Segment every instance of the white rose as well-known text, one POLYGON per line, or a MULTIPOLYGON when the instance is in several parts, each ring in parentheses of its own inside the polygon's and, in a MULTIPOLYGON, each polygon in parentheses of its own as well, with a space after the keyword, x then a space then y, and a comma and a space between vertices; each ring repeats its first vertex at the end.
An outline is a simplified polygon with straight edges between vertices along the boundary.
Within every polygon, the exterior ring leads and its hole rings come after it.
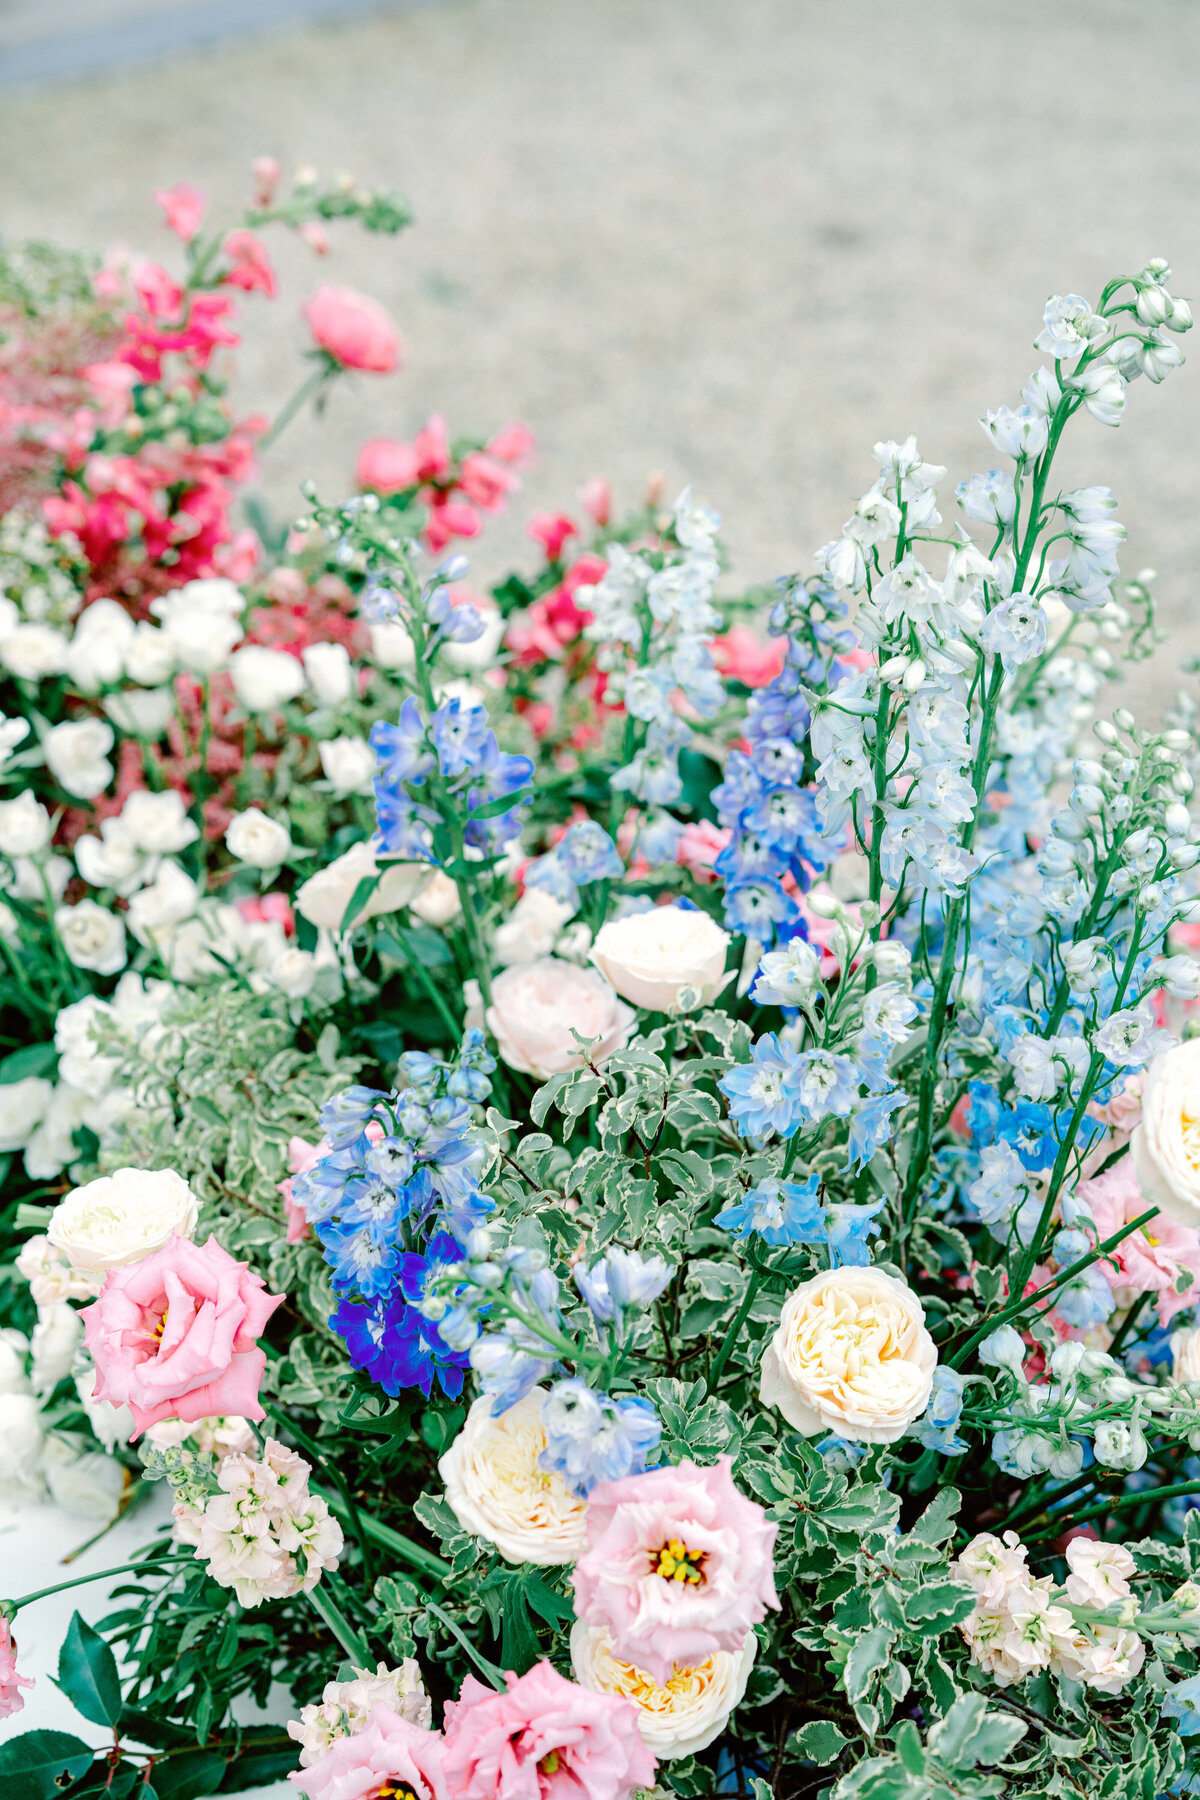
MULTIPOLYGON (((227 577, 196 578, 166 597, 169 601, 177 603, 181 609, 185 607, 202 611, 214 616, 239 614, 245 608, 245 597, 237 584, 227 577)), ((156 612, 157 602, 151 604, 151 611, 156 612)))
POLYGON ((302 998, 311 991, 316 977, 318 965, 316 957, 313 953, 290 945, 271 963, 268 971, 271 983, 290 998, 302 998))
POLYGON ((67 673, 74 687, 84 694, 95 694, 104 686, 116 685, 124 672, 126 655, 134 640, 135 624, 123 606, 110 598, 100 598, 93 602, 79 615, 65 661, 67 673))
POLYGON ((19 857, 13 860, 13 879, 6 889, 9 897, 31 901, 39 905, 44 903, 48 892, 52 903, 57 904, 62 898, 73 872, 70 859, 57 854, 51 854, 36 861, 28 857, 19 857))
POLYGON ((32 1363, 32 1383, 35 1393, 44 1398, 70 1373, 76 1351, 83 1333, 83 1323, 80 1312, 61 1300, 41 1309, 31 1339, 32 1363))
POLYGON ((0 1393, 0 1493, 36 1495, 42 1493, 41 1464, 43 1433, 39 1404, 30 1393, 0 1393))
POLYGON ((107 757, 116 739, 112 726, 97 717, 63 722, 51 728, 42 742, 47 766, 61 786, 71 795, 82 798, 93 798, 105 790, 113 778, 114 770, 107 757))
POLYGON ((302 652, 303 667, 309 684, 322 704, 332 706, 338 705, 350 698, 353 688, 353 677, 349 653, 344 645, 336 642, 318 642, 306 646, 302 652))
POLYGON ((126 672, 131 680, 147 688, 161 688, 174 671, 176 659, 171 638, 164 630, 144 620, 136 623, 133 638, 126 651, 126 672))
POLYGON ((258 645, 248 645, 235 652, 230 661, 229 668, 237 698, 247 711, 258 713, 273 712, 303 692, 306 682, 304 667, 299 659, 285 652, 258 645))
POLYGON ((155 742, 163 736, 175 712, 175 701, 170 689, 162 686, 144 689, 128 689, 107 695, 102 703, 107 716, 125 733, 155 742))
POLYGON ((708 1004, 725 986, 725 963, 730 937, 707 913, 671 903, 605 923, 597 936, 589 957, 624 998, 639 1006, 663 1012, 677 1010, 684 1002, 684 991, 690 989, 697 997, 690 1005, 708 1004))
MULTIPOLYGON (((338 930, 359 882, 378 873, 375 850, 368 840, 356 844, 304 883, 295 894, 295 908, 315 926, 338 930)), ((370 918, 390 913, 410 904, 429 882, 433 871, 429 864, 415 862, 385 865, 380 880, 352 923, 357 925, 370 918)))
POLYGON ((528 964, 508 967, 492 981, 492 1003, 486 1011, 486 1022, 495 1037, 500 1054, 511 1069, 544 1078, 582 1065, 589 1058, 598 1063, 626 1045, 636 1025, 636 1013, 621 1001, 599 972, 546 956, 528 964), (585 1039, 600 1039, 588 1050, 582 1049, 572 1032, 585 1039))
POLYGON ((188 1184, 175 1171, 123 1168, 72 1190, 54 1209, 46 1232, 52 1246, 61 1251, 73 1269, 105 1271, 135 1263, 164 1247, 173 1235, 191 1239, 198 1219, 198 1203, 188 1184))
POLYGON ((14 1082, 0 1083, 0 1153, 22 1149, 46 1113, 54 1093, 54 1083, 43 1077, 28 1076, 14 1082))
MULTIPOLYGON (((74 1135, 83 1121, 89 1097, 79 1089, 61 1081, 56 1088, 46 1115, 26 1144, 23 1154, 25 1171, 34 1180, 47 1180, 58 1174, 76 1154, 74 1135)), ((96 1068, 111 1071, 112 1065, 96 1057, 96 1068)))
POLYGON ((551 954, 563 928, 571 918, 573 909, 543 889, 532 887, 526 889, 509 916, 496 930, 493 941, 495 958, 502 965, 526 964, 551 954))
POLYGON ((506 629, 506 621, 497 608, 476 602, 475 609, 484 620, 484 630, 479 637, 469 642, 443 642, 440 654, 447 663, 460 670, 481 670, 491 667, 497 657, 506 629))
POLYGON ((103 1284, 104 1275, 74 1270, 43 1234, 26 1240, 16 1259, 16 1268, 29 1285, 31 1297, 40 1309, 68 1299, 89 1299, 97 1296, 103 1284))
MULTIPOLYGON (((200 674, 212 673, 223 666, 234 646, 243 636, 242 624, 235 610, 199 604, 189 597, 190 589, 204 584, 195 583, 152 601, 150 610, 162 621, 161 650, 169 653, 172 665, 200 674)), ((160 682, 164 676, 155 673, 152 685, 160 682)))
POLYGON ((76 1375, 75 1385, 82 1406, 93 1432, 104 1448, 109 1452, 129 1442, 135 1428, 132 1413, 126 1405, 95 1399, 94 1392, 97 1377, 94 1365, 76 1375))
POLYGON ((1200 1226, 1200 1039, 1192 1038, 1154 1057, 1144 1075, 1141 1121, 1133 1132, 1130 1145, 1137 1179, 1144 1200, 1186 1226, 1200 1226))
POLYGON ((144 945, 153 944, 158 937, 191 916, 195 912, 201 894, 198 885, 177 862, 166 860, 160 867, 152 884, 133 896, 126 915, 128 925, 135 938, 144 945))
POLYGON ((30 1391, 30 1382, 25 1371, 26 1356, 29 1350, 29 1340, 16 1328, 0 1328, 0 1394, 24 1394, 30 1391))
POLYGON ((171 788, 157 793, 137 789, 126 798, 120 818, 142 852, 155 855, 174 855, 191 845, 199 836, 199 828, 187 814, 182 795, 171 788))
POLYGON ((74 1435, 70 1437, 56 1433, 47 1438, 43 1455, 44 1476, 55 1504, 74 1516, 107 1524, 118 1516, 129 1478, 123 1465, 110 1456, 92 1449, 83 1448, 85 1440, 74 1435))
POLYGON ((100 837, 85 834, 75 841, 74 854, 79 873, 92 887, 109 889, 127 899, 143 882, 148 872, 146 860, 136 839, 124 821, 123 815, 100 820, 100 837))
POLYGON ((62 673, 67 665, 68 641, 63 633, 45 624, 24 622, 19 624, 0 641, 0 659, 15 677, 33 682, 62 673))
POLYGON ((51 841, 52 827, 49 813, 36 799, 31 789, 26 789, 13 800, 0 802, 0 852, 9 857, 25 857, 38 855, 46 849, 51 841))
POLYGON ((323 774, 339 795, 370 792, 372 781, 378 769, 378 760, 374 751, 365 739, 351 736, 342 736, 334 739, 321 741, 318 748, 323 774))
POLYGON ((453 881, 441 868, 434 870, 431 878, 420 894, 409 903, 409 910, 424 922, 434 927, 446 926, 461 913, 461 902, 457 887, 453 881))
POLYGON ((902 1282, 876 1269, 845 1266, 828 1271, 796 1288, 784 1304, 778 1327, 762 1356, 760 1394, 763 1406, 776 1406, 790 1424, 807 1435, 830 1431, 849 1441, 884 1443, 896 1441, 927 1408, 938 1358, 918 1297, 902 1282))
POLYGON ((75 966, 104 975, 114 974, 124 966, 127 957, 125 927, 121 916, 90 899, 84 899, 73 906, 57 908, 54 915, 55 928, 68 957, 75 966))
POLYGON ((369 625, 372 658, 382 669, 397 670, 413 667, 415 660, 415 652, 412 639, 405 626, 398 621, 384 621, 369 625))
POLYGON ((707 1747, 722 1733, 731 1715, 742 1699, 758 1648, 755 1633, 750 1631, 740 1654, 719 1651, 697 1666, 676 1668, 666 1687, 659 1686, 650 1675, 612 1656, 608 1630, 576 1620, 569 1637, 573 1675, 580 1686, 592 1692, 615 1694, 630 1701, 636 1709, 639 1732, 646 1747, 660 1762, 693 1755, 707 1747))
POLYGON ((543 1472, 538 1461, 547 1441, 540 1411, 547 1391, 537 1387, 497 1417, 492 1416, 489 1396, 474 1401, 460 1432, 438 1463, 448 1502, 464 1530, 495 1544, 507 1561, 551 1566, 574 1562, 587 1549, 587 1503, 570 1492, 558 1472, 543 1472))
POLYGON ((225 834, 225 843, 236 860, 261 869, 277 869, 292 851, 290 835, 286 827, 258 808, 250 808, 233 816, 225 834))
POLYGON ((0 712, 0 767, 7 763, 12 751, 27 737, 30 729, 28 720, 21 718, 9 718, 0 712))

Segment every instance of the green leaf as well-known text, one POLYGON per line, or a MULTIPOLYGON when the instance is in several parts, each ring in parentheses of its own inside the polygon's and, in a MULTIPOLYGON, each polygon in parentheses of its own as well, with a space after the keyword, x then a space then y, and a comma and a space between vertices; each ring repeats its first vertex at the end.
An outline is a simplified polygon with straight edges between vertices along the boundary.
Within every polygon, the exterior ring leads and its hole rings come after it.
POLYGON ((7 1800, 46 1800, 74 1784, 92 1765, 96 1752, 75 1736, 56 1730, 35 1730, 23 1734, 0 1746, 0 1778, 4 1781, 7 1800))
POLYGON ((961 1504, 961 1496, 955 1488, 947 1487, 940 1490, 933 1500, 920 1516, 909 1535, 924 1543, 935 1545, 946 1541, 953 1536, 955 1519, 961 1504))
POLYGON ((885 1626, 876 1626, 855 1640, 847 1658, 843 1680, 848 1699, 855 1703, 865 1698, 873 1679, 888 1663, 896 1634, 885 1626))
POLYGON ((170 1755, 157 1762, 153 1772, 154 1784, 160 1800, 194 1800, 213 1794, 221 1784, 226 1771, 226 1760, 221 1752, 204 1749, 193 1749, 170 1755))
POLYGON ((804 1725, 794 1733, 793 1744, 801 1757, 820 1766, 826 1766, 837 1760, 842 1750, 849 1741, 832 1721, 818 1720, 804 1725))
POLYGON ((471 809, 467 816, 472 821, 497 817, 519 805, 523 804, 532 797, 532 789, 524 788, 495 798, 471 809))
POLYGON ((60 1650, 58 1669, 58 1686, 81 1714, 92 1723, 111 1727, 118 1723, 122 1710, 122 1698, 117 1665, 112 1652, 101 1636, 75 1611, 60 1650))
POLYGON ((509 1581, 504 1590, 503 1601, 501 1654, 503 1668, 523 1675, 539 1657, 538 1643, 530 1618, 522 1581, 514 1579, 509 1581))
POLYGON ((362 877, 356 885, 341 920, 339 929, 344 931, 350 927, 353 922, 359 915, 382 878, 383 870, 378 870, 373 874, 362 877))
POLYGON ((900 1760, 911 1775, 922 1779, 925 1773, 925 1751, 916 1727, 911 1720, 904 1720, 896 1731, 894 1741, 897 1754, 900 1760))
POLYGON ((0 1084, 10 1084, 31 1076, 51 1077, 56 1072, 58 1059, 55 1045, 51 1042, 25 1046, 0 1060, 0 1084))
POLYGON ((949 1581, 944 1581, 904 1593, 903 1607, 906 1623, 922 1635, 937 1636, 968 1617, 975 1603, 975 1593, 963 1584, 949 1581))
POLYGON ((944 1765, 953 1770, 969 1768, 981 1763, 988 1767, 1002 1760, 1027 1733, 1028 1725, 1008 1714, 987 1711, 985 1698, 974 1691, 956 1701, 943 1720, 932 1727, 929 1733, 929 1747, 944 1765))

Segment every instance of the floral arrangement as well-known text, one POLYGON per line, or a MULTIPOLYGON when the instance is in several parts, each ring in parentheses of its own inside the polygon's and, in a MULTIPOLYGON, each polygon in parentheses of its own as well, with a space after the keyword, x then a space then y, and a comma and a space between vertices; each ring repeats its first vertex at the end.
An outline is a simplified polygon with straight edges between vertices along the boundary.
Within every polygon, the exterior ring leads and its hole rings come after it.
MULTIPOLYGON (((364 446, 354 495, 275 527, 245 493, 256 454, 345 371, 395 368, 400 340, 373 301, 326 285, 307 302, 313 369, 274 422, 236 418, 226 396, 238 294, 274 294, 264 228, 290 225, 324 255, 331 219, 397 232, 403 203, 302 173, 288 197, 267 162, 244 220, 215 230, 193 188, 159 196, 183 248, 183 276, 133 258, 92 267, 32 245, 1 264, 0 1040, 2 1480, 107 1523, 166 1484, 173 1511, 96 1628, 76 1614, 60 1653, 60 1687, 112 1743, 35 1730, 0 1745, 0 1771, 32 1800, 64 1793, 184 1800, 288 1777, 313 1800, 621 1800, 637 1795, 919 1800, 1180 1794, 1194 1788, 1200 1700, 1200 827, 1188 805, 1200 751, 1188 695, 1154 731, 1103 705, 1107 684, 1155 643, 1150 575, 1120 581, 1114 496, 1102 485, 1063 491, 1054 460, 1076 418, 1120 425, 1130 383, 1171 373, 1192 317, 1160 260, 1085 299, 1052 296, 1023 398, 981 421, 998 468, 967 476, 949 499, 913 439, 875 446, 876 478, 812 567, 767 591, 727 592, 717 515, 689 493, 621 515, 598 477, 571 511, 530 520, 537 565, 474 591, 462 548, 515 493, 533 442, 523 426, 452 442, 442 421, 364 446), (244 1722, 282 1683, 290 1723, 244 1722)), ((41 1592, 0 1601, 0 1713, 21 1710, 21 1616, 41 1592)))

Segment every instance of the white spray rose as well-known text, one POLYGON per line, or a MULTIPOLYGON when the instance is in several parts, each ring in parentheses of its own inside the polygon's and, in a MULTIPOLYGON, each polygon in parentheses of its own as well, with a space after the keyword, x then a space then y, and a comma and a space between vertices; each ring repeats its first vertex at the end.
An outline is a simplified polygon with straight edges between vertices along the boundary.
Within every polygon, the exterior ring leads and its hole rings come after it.
POLYGON ((96 717, 55 724, 42 741, 47 765, 57 781, 71 795, 82 798, 93 798, 105 790, 113 778, 114 768, 107 758, 116 738, 111 725, 96 717))
POLYGON ((408 904, 411 912, 426 923, 435 927, 445 926, 458 917, 461 911, 461 900, 455 883, 441 868, 435 869, 423 890, 408 904))
POLYGON ((695 1667, 676 1667, 666 1686, 659 1686, 650 1675, 613 1656, 608 1630, 578 1621, 571 1628, 570 1645, 573 1675, 581 1687, 593 1692, 615 1694, 630 1701, 636 1709, 639 1732, 646 1747, 660 1762, 693 1755, 707 1747, 722 1733, 734 1709, 741 1702, 758 1647, 755 1632, 749 1631, 740 1654, 720 1650, 695 1667))
POLYGON ((119 1446, 127 1444, 133 1435, 135 1427, 132 1413, 128 1406, 96 1399, 94 1393, 97 1376, 94 1365, 76 1375, 75 1385, 82 1406, 94 1434, 107 1451, 111 1452, 119 1446))
POLYGON ((504 969, 492 982, 492 1003, 486 1010, 486 1023, 496 1040, 500 1054, 510 1068, 542 1079, 583 1065, 589 1057, 598 1064, 626 1045, 636 1026, 636 1013, 619 999, 600 973, 550 956, 504 969), (575 1033, 585 1040, 595 1040, 587 1050, 578 1043, 575 1033))
POLYGON ((726 984, 725 963, 730 937, 707 913, 672 903, 610 921, 598 932, 589 957, 621 996, 635 1005, 663 1012, 710 1003, 726 984))
POLYGON ((46 1232, 51 1244, 63 1254, 74 1269, 105 1271, 137 1262, 164 1247, 172 1235, 191 1239, 198 1219, 198 1201, 186 1181, 173 1171, 124 1168, 72 1190, 54 1209, 46 1232))
POLYGON ((49 1107, 54 1091, 54 1083, 43 1077, 28 1076, 14 1082, 0 1083, 0 1153, 23 1149, 49 1107))
POLYGON ((146 945, 154 944, 174 927, 194 913, 200 898, 200 887, 176 861, 168 860, 163 862, 151 884, 132 897, 126 916, 129 928, 137 940, 146 945))
POLYGON ((0 802, 0 852, 11 858, 37 856, 47 848, 51 840, 52 830, 50 816, 45 807, 38 802, 31 789, 25 789, 15 799, 0 802))
POLYGON ((304 664, 287 652, 258 645, 248 645, 236 651, 230 660, 229 668, 236 694, 243 707, 249 712, 266 713, 274 711, 303 692, 306 682, 304 664))
POLYGON ((68 641, 62 632, 42 623, 22 622, 0 640, 0 660, 14 676, 27 681, 35 682, 64 672, 67 663, 68 641))
POLYGON ((250 808, 233 816, 225 834, 225 843, 236 860, 261 869, 278 868, 292 851, 292 845, 288 828, 257 808, 250 808))
POLYGON ((134 790, 126 800, 119 818, 139 848, 148 855, 175 855, 193 843, 199 837, 199 828, 187 814, 182 795, 172 788, 156 793, 145 790, 134 790))
POLYGON ((353 675, 349 653, 344 645, 334 642, 318 642, 306 646, 302 653, 303 666, 309 684, 320 701, 329 706, 339 705, 351 697, 353 689, 353 675))
POLYGON ((369 792, 378 767, 378 759, 366 739, 347 735, 319 742, 318 748, 323 774, 339 795, 369 792))
POLYGON ((405 626, 399 621, 383 621, 369 626, 372 659, 382 668, 388 670, 399 670, 412 667, 415 661, 415 651, 412 639, 405 626))
POLYGON ((784 1303, 779 1324, 762 1358, 760 1396, 763 1406, 774 1406, 802 1433, 832 1432, 852 1442, 888 1443, 896 1441, 927 1408, 938 1358, 918 1297, 902 1282, 874 1268, 842 1266, 798 1286, 784 1303))
POLYGON ((551 954, 563 929, 572 916, 572 907, 543 889, 530 886, 522 895, 507 918, 495 931, 493 944, 496 961, 505 966, 530 963, 551 954))
POLYGON ((270 983, 290 998, 297 999, 302 998, 310 992, 314 984, 318 970, 318 961, 315 954, 290 944, 270 965, 268 971, 270 983))
POLYGON ((150 610, 162 623, 162 634, 173 664, 199 674, 211 673, 222 666, 243 634, 240 615, 245 603, 240 591, 230 582, 219 578, 192 582, 151 602, 150 610))
POLYGON ((73 906, 57 908, 54 915, 54 925, 67 956, 75 966, 104 975, 113 975, 125 965, 127 953, 125 927, 121 916, 91 899, 84 899, 73 906))
POLYGON ((0 1493, 35 1496, 42 1492, 41 1459, 44 1437, 38 1400, 28 1393, 0 1393, 0 1493))
POLYGON ((150 872, 144 855, 136 839, 125 823, 123 815, 101 819, 98 837, 86 834, 79 837, 74 846, 74 856, 79 873, 88 884, 97 888, 106 888, 126 899, 141 886, 150 872))
POLYGON ((103 1283, 103 1275, 80 1271, 74 1271, 45 1235, 39 1235, 26 1240, 16 1259, 16 1266, 23 1279, 29 1283, 31 1297, 40 1309, 67 1299, 88 1299, 96 1297, 103 1283))
POLYGON ((33 1390, 41 1397, 49 1395, 60 1380, 70 1374, 74 1359, 83 1331, 83 1322, 79 1312, 63 1300, 40 1309, 31 1340, 33 1390))
POLYGON ((1167 1050, 1152 1060, 1144 1076, 1141 1120, 1133 1132, 1130 1146, 1138 1183, 1147 1205, 1157 1205, 1165 1214, 1190 1227, 1200 1226, 1200 1039, 1193 1038, 1167 1050))
POLYGON ((448 1502, 464 1529, 494 1544, 509 1563, 525 1562, 551 1566, 573 1562, 587 1549, 587 1503, 570 1492, 559 1473, 542 1471, 539 1459, 548 1442, 540 1413, 547 1391, 537 1387, 497 1417, 491 1415, 491 1399, 485 1395, 472 1404, 463 1428, 438 1463, 448 1502))
MULTIPOLYGON (((369 841, 356 844, 304 883, 295 895, 296 909, 315 926, 339 930, 346 910, 360 882, 375 875, 379 870, 374 849, 369 841)), ((357 924, 369 918, 387 914, 410 904, 429 882, 432 872, 430 865, 416 862, 384 865, 381 878, 353 922, 357 924)))
POLYGON ((103 687, 115 685, 124 673, 126 656, 133 642, 135 630, 134 623, 123 606, 110 598, 100 598, 91 603, 79 616, 65 659, 66 671, 74 687, 82 693, 95 694, 103 687))
POLYGON ((87 1447, 83 1438, 54 1433, 47 1438, 43 1454, 43 1473, 54 1503, 75 1517, 106 1523, 117 1517, 129 1477, 123 1465, 110 1456, 87 1447))

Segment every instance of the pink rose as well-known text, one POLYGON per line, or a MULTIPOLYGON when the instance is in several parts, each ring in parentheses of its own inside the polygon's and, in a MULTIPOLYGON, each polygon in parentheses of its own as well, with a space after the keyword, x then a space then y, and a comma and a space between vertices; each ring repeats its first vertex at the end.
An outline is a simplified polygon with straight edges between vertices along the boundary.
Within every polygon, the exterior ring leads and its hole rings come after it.
MULTIPOLYGON (((1197 1303, 1196 1279, 1200 1276, 1200 1229, 1180 1223, 1162 1211, 1143 1228, 1127 1236, 1098 1265, 1114 1289, 1131 1289, 1134 1296, 1156 1291, 1156 1307, 1160 1324, 1166 1326, 1177 1311, 1197 1303), (1183 1292, 1177 1291, 1176 1280, 1185 1271, 1193 1277, 1183 1292)), ((1091 1207, 1099 1241, 1103 1241, 1149 1208, 1137 1182, 1131 1159, 1126 1158, 1105 1173, 1079 1183, 1075 1193, 1091 1207)))
POLYGON ((544 956, 534 961, 506 968, 492 980, 492 1005, 487 1009, 486 1022, 495 1037, 501 1056, 510 1068, 542 1079, 583 1065, 587 1054, 598 1064, 627 1043, 636 1022, 636 1012, 622 1002, 602 974, 551 956, 544 956), (585 1054, 572 1033, 584 1038, 600 1040, 585 1054))
POLYGON ((398 366, 401 341, 383 308, 375 301, 351 289, 321 285, 302 310, 318 345, 343 367, 386 374, 398 366))
POLYGON ((99 1298, 83 1310, 86 1342, 96 1364, 95 1398, 130 1406, 135 1423, 134 1437, 164 1417, 192 1422, 218 1414, 263 1419, 257 1396, 266 1358, 256 1341, 285 1296, 269 1294, 260 1278, 231 1256, 211 1236, 202 1247, 172 1235, 165 1247, 138 1263, 110 1271, 99 1298))
POLYGON ((385 1785, 402 1793, 406 1789, 418 1800, 451 1800, 442 1765, 444 1743, 441 1734, 408 1721, 383 1704, 377 1704, 361 1730, 335 1739, 328 1749, 311 1766, 291 1772, 287 1778, 314 1800, 365 1800, 378 1794, 385 1785))
POLYGON ((287 1230, 286 1242, 290 1244, 302 1241, 311 1232, 305 1210, 294 1202, 291 1177, 307 1172, 331 1151, 331 1146, 327 1138, 314 1145, 294 1134, 289 1140, 288 1149, 290 1176, 278 1184, 278 1190, 284 1201, 287 1230))
POLYGON ((356 481, 360 489, 371 490, 382 495, 391 495, 415 484, 418 478, 419 460, 415 446, 394 440, 376 439, 364 444, 359 454, 356 472, 356 481))
POLYGON ((726 634, 710 640, 709 647, 714 663, 726 678, 736 680, 750 689, 765 686, 778 676, 784 664, 786 651, 783 639, 775 639, 764 643, 748 626, 740 625, 731 628, 726 634))
POLYGON ((577 1618, 608 1630, 614 1655, 642 1670, 664 1687, 677 1667, 696 1667, 718 1651, 742 1652, 748 1630, 779 1605, 774 1583, 773 1552, 778 1526, 767 1520, 763 1508, 740 1493, 731 1481, 729 1456, 721 1456, 715 1466, 701 1468, 690 1461, 595 1486, 588 1499, 589 1548, 572 1573, 577 1618))
POLYGON ((641 1740, 634 1705, 619 1696, 589 1692, 558 1674, 545 1660, 519 1678, 509 1672, 507 1691, 499 1694, 468 1675, 457 1702, 446 1702, 444 1769, 453 1800, 624 1800, 638 1787, 652 1784, 656 1762, 641 1740))
POLYGON ((0 1720, 9 1717, 22 1710, 24 1705, 23 1688, 32 1688, 35 1684, 32 1678, 20 1675, 16 1666, 16 1645, 12 1638, 9 1621, 0 1614, 0 1720))
POLYGON ((168 228, 186 242, 193 238, 199 229, 207 206, 206 196, 202 190, 187 182, 178 184, 170 190, 157 191, 153 197, 163 207, 168 228))

